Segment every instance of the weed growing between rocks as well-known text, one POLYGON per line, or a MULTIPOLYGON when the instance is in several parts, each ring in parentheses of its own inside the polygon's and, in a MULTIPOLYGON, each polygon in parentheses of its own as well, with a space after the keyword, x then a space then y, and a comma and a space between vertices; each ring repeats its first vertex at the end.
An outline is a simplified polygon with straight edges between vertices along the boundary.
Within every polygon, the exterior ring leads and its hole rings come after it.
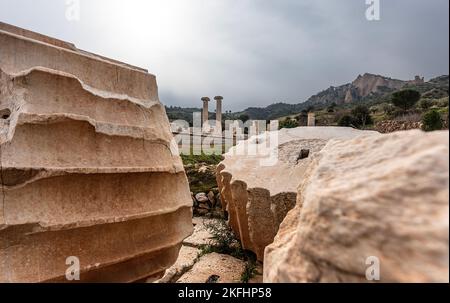
POLYGON ((247 259, 246 264, 244 271, 241 276, 241 282, 244 283, 249 283, 249 282, 258 272, 255 258, 253 257, 248 257, 248 261, 247 259))
POLYGON ((241 283, 247 283, 257 274, 256 257, 252 252, 243 250, 242 245, 224 219, 223 219, 212 222, 205 223, 205 227, 212 236, 210 243, 199 247, 201 251, 198 258, 211 253, 216 253, 230 255, 235 258, 245 261, 246 265, 241 277, 241 283))
POLYGON ((217 253, 230 255, 234 257, 239 259, 243 259, 244 253, 240 242, 235 235, 224 219, 214 221, 205 223, 205 227, 212 236, 210 243, 202 248, 202 251, 209 253, 215 252, 217 253))

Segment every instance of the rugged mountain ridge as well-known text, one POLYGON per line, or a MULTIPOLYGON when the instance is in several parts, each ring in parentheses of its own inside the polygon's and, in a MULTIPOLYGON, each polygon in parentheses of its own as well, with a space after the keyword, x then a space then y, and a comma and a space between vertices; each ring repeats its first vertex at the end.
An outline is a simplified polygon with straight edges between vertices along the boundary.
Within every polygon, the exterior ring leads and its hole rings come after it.
POLYGON ((352 83, 348 83, 337 87, 332 86, 311 97, 305 102, 297 104, 276 103, 264 108, 251 107, 235 115, 248 115, 250 119, 273 119, 295 114, 307 109, 325 107, 334 103, 338 105, 349 105, 359 102, 365 102, 378 103, 386 101, 391 93, 401 89, 409 88, 417 90, 422 93, 425 98, 440 98, 448 96, 449 76, 445 75, 433 78, 426 82, 423 78, 416 76, 414 80, 409 80, 405 81, 374 74, 367 73, 357 77, 352 83))
MULTIPOLYGON (((224 114, 224 118, 229 119, 239 119, 243 116, 247 116, 249 119, 266 120, 270 120, 299 113, 310 108, 322 108, 330 105, 334 103, 337 105, 351 105, 358 102, 364 102, 379 103, 387 101, 390 94, 398 90, 406 88, 414 89, 422 93, 424 98, 436 99, 448 96, 449 80, 449 75, 444 75, 433 78, 426 82, 423 78, 416 76, 414 80, 400 80, 387 77, 380 75, 367 73, 360 75, 352 82, 336 87, 333 86, 312 96, 306 102, 295 104, 290 104, 281 102, 272 104, 266 107, 250 107, 240 112, 229 114, 224 114)), ((171 121, 182 119, 192 123, 192 112, 201 112, 200 108, 167 107, 166 109, 171 121)))
POLYGON ((424 78, 416 76, 414 80, 405 81, 396 79, 389 78, 384 76, 367 73, 359 76, 352 82, 338 87, 332 87, 317 94, 308 99, 306 103, 311 103, 317 105, 324 104, 326 105, 332 103, 340 104, 349 103, 360 101, 364 101, 364 99, 372 95, 381 95, 398 90, 408 85, 419 85, 425 83, 424 78))

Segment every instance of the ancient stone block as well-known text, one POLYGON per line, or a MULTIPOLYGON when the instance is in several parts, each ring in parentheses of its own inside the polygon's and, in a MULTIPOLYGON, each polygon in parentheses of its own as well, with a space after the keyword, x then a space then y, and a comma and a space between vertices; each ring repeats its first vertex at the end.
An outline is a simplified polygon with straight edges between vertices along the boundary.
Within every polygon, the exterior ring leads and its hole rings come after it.
POLYGON ((386 135, 366 136, 351 140, 333 140, 320 152, 316 154, 309 168, 300 181, 296 207, 288 215, 282 224, 273 244, 267 247, 265 254, 264 282, 367 282, 366 271, 378 268, 381 282, 449 282, 449 132, 424 133, 416 130, 386 135))
POLYGON ((80 259, 81 282, 130 282, 160 275, 176 261, 182 241, 192 233, 191 212, 192 203, 187 180, 177 148, 173 141, 164 107, 159 101, 155 76, 142 69, 79 50, 71 44, 0 23, 0 154, 2 197, 0 212, 0 282, 31 282, 66 281, 66 259, 72 255, 80 259))
POLYGON ((241 142, 227 153, 224 161, 217 167, 217 180, 221 194, 222 206, 228 213, 229 225, 240 239, 244 249, 253 251, 261 262, 264 258, 264 251, 267 245, 272 243, 281 223, 289 211, 295 206, 297 193, 296 189, 305 171, 311 160, 311 156, 320 151, 331 138, 343 138, 348 139, 360 135, 374 132, 364 132, 348 128, 319 127, 315 128, 302 127, 295 129, 283 129, 279 131, 277 139, 271 138, 264 134, 241 142), (275 163, 266 163, 271 154, 275 156, 275 163))

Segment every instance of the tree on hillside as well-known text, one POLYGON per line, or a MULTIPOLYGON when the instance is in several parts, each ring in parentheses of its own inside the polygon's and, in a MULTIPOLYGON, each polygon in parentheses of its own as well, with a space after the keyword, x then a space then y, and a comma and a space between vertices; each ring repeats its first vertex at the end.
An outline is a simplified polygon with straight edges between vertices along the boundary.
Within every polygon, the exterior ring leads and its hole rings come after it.
POLYGON ((431 110, 424 114, 422 121, 423 125, 422 128, 423 130, 428 132, 437 130, 441 130, 443 127, 443 125, 440 114, 435 110, 431 110))
POLYGON ((250 121, 250 117, 246 114, 243 114, 239 116, 238 120, 242 121, 244 123, 248 121, 249 119, 250 121))
POLYGON ((358 105, 351 111, 351 115, 352 115, 354 119, 354 123, 359 127, 365 128, 365 126, 372 123, 372 119, 370 113, 370 111, 368 107, 364 105, 358 105))
POLYGON ((389 103, 384 103, 380 106, 382 110, 386 115, 390 116, 394 113, 396 108, 393 104, 389 103))
POLYGON ((345 115, 341 117, 338 122, 338 125, 342 127, 352 127, 353 125, 353 120, 354 120, 352 116, 348 115, 345 115))
POLYGON ((285 128, 294 128, 299 127, 299 125, 298 121, 289 117, 286 118, 286 119, 280 122, 279 127, 280 129, 285 128))
POLYGON ((337 107, 337 104, 334 102, 328 106, 327 111, 328 113, 332 113, 335 112, 335 108, 337 107))
POLYGON ((315 109, 315 107, 311 105, 312 106, 308 106, 307 110, 306 108, 307 113, 313 112, 315 109))
POLYGON ((393 93, 392 95, 391 102, 397 107, 405 111, 406 111, 412 107, 420 100, 421 96, 421 94, 417 91, 410 89, 406 89, 393 93))
POLYGON ((302 111, 300 114, 295 117, 295 119, 298 123, 299 126, 307 126, 308 118, 308 113, 302 111))

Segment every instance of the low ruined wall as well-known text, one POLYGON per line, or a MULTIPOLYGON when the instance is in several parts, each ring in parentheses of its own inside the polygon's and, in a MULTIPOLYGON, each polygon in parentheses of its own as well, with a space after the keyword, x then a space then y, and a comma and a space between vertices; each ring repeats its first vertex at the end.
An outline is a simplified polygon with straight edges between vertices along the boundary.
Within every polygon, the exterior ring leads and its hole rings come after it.
POLYGON ((73 45, 37 34, 0 24, 0 152, 2 199, 0 210, 0 282, 31 282, 66 281, 66 259, 73 255, 80 260, 81 282, 130 282, 159 276, 176 261, 181 242, 192 233, 192 202, 186 176, 176 147, 172 143, 172 136, 164 107, 159 101, 155 77, 140 69, 76 49, 73 45))
POLYGON ((303 179, 303 175, 310 163, 312 156, 320 151, 331 138, 349 139, 365 133, 351 128, 315 127, 302 127, 294 129, 283 129, 277 132, 277 139, 271 138, 266 134, 241 142, 227 153, 224 160, 217 168, 217 181, 221 196, 222 208, 228 212, 228 223, 235 233, 241 240, 243 248, 254 252, 258 260, 263 261, 265 248, 272 243, 281 223, 296 203, 298 181, 303 179), (276 160, 273 164, 268 162, 269 155, 275 155, 276 160), (302 150, 310 153, 305 157, 301 157, 302 150))
POLYGON ((320 152, 316 154, 303 178, 299 182, 297 205, 288 215, 282 224, 273 244, 265 250, 264 282, 367 282, 366 272, 371 265, 379 264, 380 282, 448 282, 449 271, 449 135, 448 131, 442 132, 426 133, 417 130, 386 135, 372 135, 350 140, 333 140, 320 152))
POLYGON ((415 129, 421 129, 424 123, 420 122, 402 121, 389 120, 385 120, 387 121, 382 121, 376 124, 375 128, 378 132, 383 133, 390 133, 398 131, 410 130, 415 129))

